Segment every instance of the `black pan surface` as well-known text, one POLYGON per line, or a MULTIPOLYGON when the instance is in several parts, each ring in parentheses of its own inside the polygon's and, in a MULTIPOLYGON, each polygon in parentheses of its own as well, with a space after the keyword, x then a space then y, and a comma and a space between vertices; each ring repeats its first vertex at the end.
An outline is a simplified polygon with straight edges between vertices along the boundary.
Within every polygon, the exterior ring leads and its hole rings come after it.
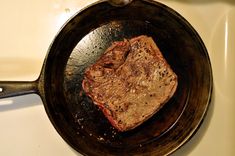
POLYGON ((129 5, 122 7, 116 7, 112 6, 107 2, 99 2, 90 6, 78 13, 66 23, 56 37, 51 46, 42 71, 39 81, 40 85, 39 90, 41 96, 48 115, 55 128, 65 141, 81 154, 86 155, 164 155, 172 153, 188 140, 198 128, 205 115, 210 100, 212 88, 212 74, 210 60, 206 49, 200 37, 190 24, 180 15, 176 12, 163 4, 149 0, 135 0, 129 5), (119 132, 113 128, 101 112, 84 93, 81 84, 83 77, 84 70, 98 59, 106 49, 115 41, 120 41, 126 38, 128 39, 139 35, 147 35, 152 37, 162 52, 167 61, 178 76, 179 85, 176 92, 169 102, 157 113, 150 119, 135 129, 127 132, 119 132))

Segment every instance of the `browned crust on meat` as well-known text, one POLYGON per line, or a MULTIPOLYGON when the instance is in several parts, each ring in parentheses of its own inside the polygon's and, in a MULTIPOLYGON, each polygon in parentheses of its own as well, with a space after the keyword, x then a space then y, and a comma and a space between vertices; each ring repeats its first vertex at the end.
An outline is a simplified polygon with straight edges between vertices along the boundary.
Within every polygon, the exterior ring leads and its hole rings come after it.
POLYGON ((97 62, 86 69, 82 86, 86 93, 103 112, 112 125, 120 131, 126 131, 136 127, 148 119, 160 109, 173 95, 176 90, 178 84, 177 77, 164 58, 162 54, 152 38, 144 35, 143 35, 130 39, 113 43, 97 61, 97 62))

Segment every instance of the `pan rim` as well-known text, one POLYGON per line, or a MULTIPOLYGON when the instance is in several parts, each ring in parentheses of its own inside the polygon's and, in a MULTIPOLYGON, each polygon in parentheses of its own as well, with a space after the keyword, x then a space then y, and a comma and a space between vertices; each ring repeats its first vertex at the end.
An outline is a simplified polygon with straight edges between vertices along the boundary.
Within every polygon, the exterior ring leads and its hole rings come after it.
MULTIPOLYGON (((187 142, 190 140, 200 127, 204 118, 207 113, 208 107, 209 107, 212 95, 213 88, 213 84, 212 69, 210 60, 206 47, 203 42, 203 41, 197 32, 187 20, 182 16, 174 10, 162 3, 151 0, 142 0, 143 3, 149 3, 155 6, 155 7, 159 7, 164 8, 165 11, 169 12, 175 16, 179 19, 184 21, 182 22, 187 25, 195 36, 203 49, 202 51, 204 51, 206 55, 208 62, 207 61, 209 68, 210 66, 210 74, 209 72, 210 78, 209 77, 210 84, 209 89, 210 91, 208 95, 207 104, 203 113, 198 123, 187 137, 186 139, 177 146, 166 154, 167 155, 171 154, 181 147, 187 142)), ((47 74, 46 73, 48 63, 47 63, 50 52, 52 48, 58 37, 60 37, 61 32, 64 30, 68 23, 76 17, 80 15, 85 11, 93 6, 100 5, 102 5, 102 3, 107 3, 107 1, 105 0, 101 0, 96 2, 89 5, 75 14, 66 22, 64 24, 60 29, 49 47, 43 66, 42 74, 41 74, 40 78, 40 82, 42 82, 43 83, 41 91, 43 96, 42 97, 44 105, 45 108, 48 116, 54 127, 63 139, 72 147, 78 151, 82 154, 86 155, 87 154, 82 151, 81 151, 76 147, 72 144, 71 144, 69 139, 64 137, 60 129, 54 121, 52 116, 49 115, 51 115, 50 110, 48 107, 46 94, 47 90, 45 88, 47 82, 46 79, 47 74)), ((138 1, 142 1, 140 0, 135 0, 138 1)))

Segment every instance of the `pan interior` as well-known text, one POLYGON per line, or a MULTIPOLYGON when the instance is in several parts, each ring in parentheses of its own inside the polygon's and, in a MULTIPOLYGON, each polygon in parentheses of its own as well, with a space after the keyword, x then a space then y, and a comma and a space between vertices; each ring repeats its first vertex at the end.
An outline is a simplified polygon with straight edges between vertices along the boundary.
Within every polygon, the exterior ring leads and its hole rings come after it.
POLYGON ((129 5, 122 8, 117 8, 110 5, 106 2, 102 2, 92 6, 79 13, 67 23, 58 35, 55 40, 48 55, 47 62, 45 68, 45 73, 51 72, 45 76, 45 107, 54 126, 63 138, 74 148, 81 153, 91 155, 140 155, 144 154, 163 155, 170 153, 175 150, 186 141, 189 137, 198 127, 204 115, 208 105, 208 100, 210 96, 212 80, 210 62, 205 48, 200 38, 194 29, 178 14, 166 6, 156 2, 148 1, 140 1, 136 0, 129 5), (83 92, 81 83, 83 79, 84 70, 98 59, 113 42, 131 38, 140 35, 144 35, 151 36, 159 47, 165 58, 178 77, 178 87, 174 95, 160 111, 147 121, 138 127, 128 132, 119 132, 113 128, 100 110, 93 103, 89 97, 83 92))
MULTIPOLYGON (((127 132, 123 132, 121 133, 114 129, 107 120, 97 106, 96 107, 88 96, 83 92, 81 84, 83 79, 83 74, 85 69, 96 61, 114 41, 120 41, 126 38, 128 39, 142 34, 154 37, 160 48, 163 47, 160 40, 156 37, 163 38, 156 32, 163 32, 147 22, 128 20, 124 20, 120 21, 112 21, 103 25, 87 34, 76 46, 70 56, 65 71, 65 80, 64 87, 69 96, 67 99, 70 103, 70 110, 73 114, 74 120, 79 128, 78 132, 82 131, 85 135, 102 143, 109 144, 109 146, 125 147, 134 146, 140 146, 148 142, 152 142, 171 127, 180 115, 186 103, 187 98, 187 92, 185 94, 186 96, 182 96, 182 87, 185 87, 187 91, 187 86, 183 83, 187 83, 187 80, 182 80, 180 75, 179 78, 179 87, 175 95, 166 105, 163 109, 152 118, 134 130, 127 132), (178 101, 184 101, 182 103, 178 101)), ((173 65, 174 68, 175 63, 173 50, 166 50, 162 48, 165 56, 169 63, 173 65)))
MULTIPOLYGON (((81 84, 83 77, 84 70, 90 65, 95 62, 104 51, 115 41, 119 41, 125 38, 131 38, 143 34, 154 37, 160 36, 153 32, 160 32, 148 22, 124 20, 125 21, 113 21, 103 25, 87 34, 76 46, 71 54, 66 67, 65 74, 65 80, 64 87, 69 96, 67 99, 70 103, 69 107, 74 116, 74 120, 79 128, 78 132, 82 131, 85 135, 102 143, 108 144, 111 146, 123 147, 136 146, 155 140, 169 128, 171 127, 180 115, 185 105, 185 103, 178 102, 178 100, 183 101, 187 101, 187 96, 182 96, 182 87, 185 86, 182 82, 188 82, 179 78, 180 87, 174 96, 163 109, 152 118, 141 126, 129 132, 120 133, 113 128, 98 108, 92 103, 91 99, 86 96, 82 89, 81 84)), ((173 55, 171 50, 164 50, 167 59, 173 64, 173 55)), ((155 41, 161 43, 156 37, 155 41)), ((159 44, 160 48, 163 45, 159 44)))

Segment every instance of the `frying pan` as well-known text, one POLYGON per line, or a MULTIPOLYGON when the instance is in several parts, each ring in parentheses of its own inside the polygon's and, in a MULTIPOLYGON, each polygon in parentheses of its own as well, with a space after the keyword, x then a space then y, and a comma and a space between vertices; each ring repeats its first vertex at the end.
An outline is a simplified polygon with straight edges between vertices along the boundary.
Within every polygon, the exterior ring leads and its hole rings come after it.
POLYGON ((211 98, 212 86, 212 73, 210 61, 207 51, 199 35, 187 21, 179 14, 172 9, 160 3, 150 0, 133 0, 132 2, 128 1, 100 1, 93 4, 74 15, 62 28, 56 36, 50 47, 42 68, 41 73, 38 79, 32 82, 14 82, 10 81, 0 82, 0 97, 2 98, 27 94, 32 93, 36 93, 41 97, 46 111, 51 122, 57 131, 68 144, 80 153, 84 155, 166 155, 170 154, 176 150, 192 137, 200 125, 206 113, 211 98), (84 70, 98 59, 102 54, 113 42, 138 36, 139 35, 147 35, 152 37, 159 47, 167 61, 178 76, 178 87, 174 95, 163 108, 150 119, 138 127, 133 130, 125 132, 119 132, 113 128, 101 112, 84 93, 81 84, 83 77, 84 70))

